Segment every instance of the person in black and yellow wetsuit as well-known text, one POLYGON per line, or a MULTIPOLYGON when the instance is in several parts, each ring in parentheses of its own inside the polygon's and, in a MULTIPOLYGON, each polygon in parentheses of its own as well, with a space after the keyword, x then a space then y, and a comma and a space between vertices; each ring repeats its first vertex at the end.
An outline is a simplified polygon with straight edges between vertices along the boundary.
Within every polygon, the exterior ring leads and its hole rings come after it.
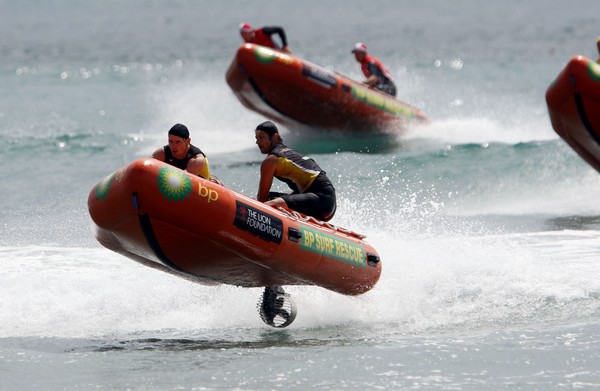
POLYGON ((334 215, 336 208, 336 195, 334 187, 326 174, 313 159, 306 157, 283 144, 282 139, 275 124, 270 121, 265 121, 257 126, 255 130, 256 143, 262 153, 267 155, 261 165, 261 175, 257 199, 271 206, 280 205, 324 221, 329 221, 334 215), (274 177, 284 182, 294 191, 290 194, 274 193, 270 191, 274 177))
POLYGON ((208 159, 204 153, 197 147, 191 144, 191 140, 188 129, 185 125, 177 123, 168 131, 168 145, 157 149, 152 155, 152 157, 191 173, 207 179, 215 181, 211 176, 209 168, 208 159))
MULTIPOLYGON (((262 153, 268 155, 261 164, 259 189, 257 199, 271 206, 283 206, 324 221, 329 221, 334 215, 336 208, 336 196, 334 187, 326 174, 313 159, 306 157, 284 145, 277 128, 271 121, 265 121, 257 126, 255 130, 256 143, 262 153), (274 178, 283 181, 294 191, 290 194, 275 193, 270 191, 274 178)), ((260 302, 259 312, 264 322, 278 328, 277 322, 281 322, 285 325, 292 321, 296 314, 283 309, 283 303, 290 299, 281 286, 266 286, 260 302)))

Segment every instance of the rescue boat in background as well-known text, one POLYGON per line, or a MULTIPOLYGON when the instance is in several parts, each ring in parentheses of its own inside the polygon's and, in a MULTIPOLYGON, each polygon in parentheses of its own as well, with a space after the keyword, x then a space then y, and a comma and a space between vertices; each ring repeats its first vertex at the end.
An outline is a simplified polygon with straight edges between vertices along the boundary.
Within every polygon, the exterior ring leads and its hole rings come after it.
POLYGON ((591 166, 600 172, 600 65, 582 56, 574 56, 549 87, 546 93, 546 99, 552 126, 560 137, 591 166))
POLYGON ((355 133, 400 133, 412 124, 421 124, 429 122, 426 115, 418 109, 391 96, 380 92, 350 79, 287 53, 252 44, 246 43, 239 48, 226 74, 226 81, 241 103, 246 107, 275 121, 282 123, 290 128, 298 128, 302 125, 321 129, 349 131, 355 133))
MULTIPOLYGON (((377 251, 366 242, 363 235, 282 208, 276 209, 215 183, 193 175, 155 159, 143 157, 109 175, 94 186, 88 197, 88 209, 95 228, 95 236, 101 245, 145 265, 206 285, 227 284, 244 287, 266 287, 288 285, 316 285, 345 295, 359 295, 372 289, 380 278, 381 264, 377 251)), ((271 317, 265 321, 265 306, 259 307, 259 312, 266 323, 278 327, 285 327, 295 316, 293 301, 286 318, 277 323, 271 317)), ((287 298, 283 291, 274 290, 269 300, 266 292, 261 300, 267 300, 279 310, 287 298)))

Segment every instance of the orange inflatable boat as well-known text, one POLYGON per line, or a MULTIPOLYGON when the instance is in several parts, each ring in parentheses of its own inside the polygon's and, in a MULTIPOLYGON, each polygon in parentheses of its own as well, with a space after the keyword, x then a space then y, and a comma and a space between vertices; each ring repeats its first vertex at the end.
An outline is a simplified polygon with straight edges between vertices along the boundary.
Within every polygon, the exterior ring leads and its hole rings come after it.
POLYGON ((600 172, 600 65, 582 56, 577 56, 572 58, 548 89, 546 93, 546 98, 551 122, 553 127, 560 137, 589 164, 600 172))
POLYGON ((202 284, 227 284, 246 287, 293 285, 316 285, 345 295, 357 295, 369 291, 378 281, 381 271, 381 263, 377 251, 366 242, 363 235, 284 209, 276 209, 217 184, 151 158, 137 160, 106 177, 93 187, 88 198, 89 213, 95 225, 95 236, 103 246, 141 263, 202 284))
POLYGON ((237 97, 244 106, 275 121, 284 123, 288 127, 297 128, 301 125, 323 129, 342 130, 357 133, 399 133, 412 123, 425 123, 429 120, 419 109, 350 79, 287 53, 252 44, 244 44, 238 50, 226 74, 227 82, 237 97))

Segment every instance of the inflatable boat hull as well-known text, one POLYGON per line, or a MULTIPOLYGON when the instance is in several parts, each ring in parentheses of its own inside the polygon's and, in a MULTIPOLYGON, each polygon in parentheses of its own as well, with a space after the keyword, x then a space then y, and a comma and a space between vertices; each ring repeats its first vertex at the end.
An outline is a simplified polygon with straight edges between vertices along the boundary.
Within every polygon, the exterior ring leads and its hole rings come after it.
POLYGON ((89 212, 95 227, 96 238, 103 246, 141 263, 204 284, 228 284, 245 287, 256 287, 278 285, 317 285, 342 294, 355 295, 367 292, 377 283, 381 272, 381 263, 377 251, 365 241, 362 235, 283 209, 276 209, 217 184, 173 167, 155 159, 148 158, 137 160, 108 176, 93 187, 88 198, 89 212))

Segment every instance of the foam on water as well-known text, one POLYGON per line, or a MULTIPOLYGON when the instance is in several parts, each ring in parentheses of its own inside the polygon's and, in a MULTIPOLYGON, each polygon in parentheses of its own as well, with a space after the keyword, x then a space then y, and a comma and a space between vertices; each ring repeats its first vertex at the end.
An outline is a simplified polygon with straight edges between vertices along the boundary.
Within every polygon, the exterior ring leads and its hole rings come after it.
POLYGON ((435 120, 429 125, 413 128, 401 138, 408 140, 423 139, 442 144, 446 143, 451 145, 472 143, 477 144, 495 143, 515 144, 536 141, 556 140, 558 137, 551 129, 549 122, 546 118, 533 120, 528 123, 511 124, 499 121, 493 118, 486 117, 474 118, 454 118, 435 120))
MULTIPOLYGON (((600 268, 595 256, 600 249, 599 231, 564 231, 523 234, 472 236, 446 234, 442 236, 397 237, 392 230, 371 232, 369 240, 379 251, 383 261, 384 274, 373 290, 359 297, 344 296, 316 287, 286 287, 298 303, 299 315, 292 327, 302 328, 353 323, 377 328, 392 325, 389 334, 404 334, 501 327, 596 316, 600 310, 600 283, 597 278, 600 268)), ((4 296, 0 318, 3 325, 1 337, 30 336, 54 336, 71 338, 121 336, 173 330, 174 334, 233 328, 263 328, 255 307, 261 290, 224 286, 210 287, 192 283, 147 267, 104 249, 30 246, 0 248, 3 266, 0 282, 4 296)))

